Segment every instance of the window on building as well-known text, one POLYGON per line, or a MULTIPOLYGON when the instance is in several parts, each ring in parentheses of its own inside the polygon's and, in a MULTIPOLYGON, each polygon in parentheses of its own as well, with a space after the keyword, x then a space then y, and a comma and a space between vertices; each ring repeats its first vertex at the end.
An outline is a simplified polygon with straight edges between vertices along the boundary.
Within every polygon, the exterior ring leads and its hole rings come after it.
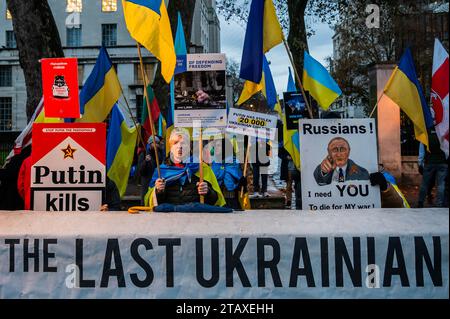
MULTIPOLYGON (((149 85, 150 83, 151 85, 153 80, 154 74, 154 69, 155 65, 153 64, 144 64, 144 69, 147 76, 148 81, 150 81, 149 85)), ((138 64, 135 64, 135 83, 138 85, 143 85, 142 74, 139 62, 138 64)))
POLYGON ((102 12, 116 12, 117 10, 117 0, 102 0, 102 12))
POLYGON ((12 20, 12 16, 9 10, 7 8, 6 13, 6 19, 8 20, 12 20))
POLYGON ((73 27, 69 28, 66 29, 66 36, 67 46, 70 47, 80 47, 82 43, 81 39, 82 37, 82 29, 80 24, 77 28, 73 27))
POLYGON ((102 45, 106 47, 115 46, 117 45, 117 24, 102 24, 102 45))
POLYGON ((143 102, 143 95, 136 95, 136 117, 137 121, 141 121, 142 114, 143 102))
POLYGON ((9 48, 16 48, 17 46, 14 31, 6 31, 6 47, 9 48))
POLYGON ((12 68, 11 66, 3 65, 5 66, 0 66, 0 87, 8 87, 12 86, 12 68))
POLYGON ((10 97, 0 97, 0 131, 11 131, 12 129, 12 98, 10 97))
POLYGON ((82 12, 82 0, 67 0, 66 12, 82 12))

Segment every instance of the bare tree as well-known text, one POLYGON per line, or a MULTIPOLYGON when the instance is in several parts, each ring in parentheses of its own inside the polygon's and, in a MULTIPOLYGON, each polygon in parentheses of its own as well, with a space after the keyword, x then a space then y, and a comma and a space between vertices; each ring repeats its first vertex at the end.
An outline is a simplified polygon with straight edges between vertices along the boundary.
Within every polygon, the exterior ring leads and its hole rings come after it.
POLYGON ((7 6, 12 16, 12 21, 18 49, 19 53, 19 61, 24 74, 27 91, 27 98, 26 109, 28 121, 30 119, 42 96, 42 84, 40 59, 45 58, 62 57, 64 56, 58 31, 50 8, 48 4, 47 0, 7 0, 7 6))

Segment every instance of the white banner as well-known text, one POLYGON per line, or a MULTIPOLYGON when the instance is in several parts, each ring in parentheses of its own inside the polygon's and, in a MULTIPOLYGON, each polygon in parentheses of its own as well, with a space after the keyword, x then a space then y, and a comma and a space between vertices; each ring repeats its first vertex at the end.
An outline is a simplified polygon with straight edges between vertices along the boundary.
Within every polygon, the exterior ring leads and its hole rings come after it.
POLYGON ((329 120, 312 120, 300 119, 299 124, 302 191, 302 201, 303 209, 308 210, 368 209, 381 207, 379 186, 372 187, 369 179, 370 173, 378 172, 378 163, 375 122, 373 119, 329 120))
POLYGON ((230 133, 234 133, 238 134, 275 140, 276 134, 277 120, 277 116, 270 115, 263 113, 247 111, 242 109, 230 108, 228 118, 228 123, 226 131, 230 133))
POLYGON ((317 213, 278 211, 251 211, 227 215, 205 214, 150 214, 130 215, 126 212, 104 213, 80 213, 0 212, 0 298, 197 298, 205 299, 228 298, 289 298, 351 298, 355 299, 376 298, 449 298, 449 260, 448 209, 397 210, 370 210, 356 214, 352 212, 337 212, 317 213))

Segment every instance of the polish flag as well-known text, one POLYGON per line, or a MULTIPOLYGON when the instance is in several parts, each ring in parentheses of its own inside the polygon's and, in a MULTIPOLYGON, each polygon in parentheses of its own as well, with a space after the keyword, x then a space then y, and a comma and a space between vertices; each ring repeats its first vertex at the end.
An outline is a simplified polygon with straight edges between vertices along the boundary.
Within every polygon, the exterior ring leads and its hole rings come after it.
POLYGON ((435 38, 434 56, 433 60, 432 83, 431 94, 432 110, 434 114, 436 132, 439 138, 441 144, 441 148, 448 159, 449 153, 449 55, 439 40, 435 38))

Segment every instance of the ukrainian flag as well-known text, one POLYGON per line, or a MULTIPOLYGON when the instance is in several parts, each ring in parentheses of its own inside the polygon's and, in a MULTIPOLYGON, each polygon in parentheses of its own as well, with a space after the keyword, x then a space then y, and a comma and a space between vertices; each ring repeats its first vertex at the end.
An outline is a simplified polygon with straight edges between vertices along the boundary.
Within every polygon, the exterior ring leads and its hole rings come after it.
MULTIPOLYGON (((152 209, 159 204, 157 204, 155 190, 155 183, 158 178, 165 178, 166 186, 177 184, 184 185, 192 174, 200 178, 199 171, 199 163, 188 163, 182 168, 174 166, 168 166, 164 164, 160 166, 161 176, 158 177, 158 172, 155 171, 149 186, 148 191, 144 198, 145 205, 152 209)), ((205 163, 202 163, 203 167, 203 177, 204 181, 208 182, 216 192, 218 196, 218 199, 214 206, 224 206, 226 202, 213 170, 205 163)))
POLYGON ((86 81, 80 93, 80 113, 83 114, 81 118, 75 120, 76 122, 87 123, 96 123, 103 122, 109 114, 121 95, 121 86, 114 68, 106 49, 102 47, 93 70, 86 81))
POLYGON ((107 139, 107 176, 113 181, 114 181, 119 191, 121 197, 125 194, 133 158, 134 150, 136 145, 137 135, 137 131, 136 127, 129 128, 125 120, 124 115, 118 106, 119 105, 115 105, 112 112, 107 139))
POLYGON ((254 95, 262 90, 262 94, 266 97, 267 103, 270 109, 277 111, 280 116, 282 116, 282 112, 281 107, 279 103, 277 94, 269 64, 265 56, 263 58, 263 70, 261 82, 257 84, 250 81, 245 81, 243 89, 240 97, 237 103, 238 105, 242 105, 244 103, 254 95))
POLYGON ((311 95, 324 110, 328 110, 329 106, 343 93, 337 84, 325 68, 305 51, 304 54, 304 61, 303 84, 305 90, 310 92, 311 95))
MULTIPOLYGON (((168 109, 168 113, 166 119, 166 156, 169 156, 170 148, 168 147, 169 139, 170 135, 174 127, 174 113, 175 97, 175 93, 174 78, 171 79, 170 86, 170 106, 168 109)), ((181 15, 178 11, 178 21, 176 34, 175 39, 175 51, 177 56, 187 56, 187 50, 185 36, 182 22, 181 15)))
POLYGON ((299 130, 288 130, 287 127, 286 115, 284 112, 282 117, 283 125, 283 146, 288 153, 289 153, 292 158, 293 162, 298 170, 302 169, 301 168, 300 153, 299 130))
POLYGON ((287 92, 297 92, 297 88, 294 80, 292 74, 290 66, 288 69, 289 71, 289 75, 287 89, 286 93, 287 92))
MULTIPOLYGON (((298 130, 287 130, 287 125, 286 116, 284 112, 282 117, 283 125, 283 146, 290 155, 297 169, 301 170, 300 169, 301 164, 300 159, 300 150, 299 135, 298 130)), ((297 90, 295 83, 293 79, 291 70, 289 67, 289 76, 288 81, 287 92, 296 92, 297 90)))
POLYGON ((415 134, 416 139, 429 148, 427 128, 433 126, 433 122, 430 111, 425 98, 420 84, 417 78, 413 58, 410 49, 407 48, 400 61, 391 76, 384 90, 384 94, 386 95, 404 111, 414 124, 415 134))
POLYGON ((410 208, 410 206, 406 198, 399 188, 395 179, 392 175, 387 172, 384 172, 382 173, 386 179, 388 183, 390 183, 397 193, 402 199, 404 208, 410 208))
POLYGON ((122 0, 124 15, 127 27, 131 37, 141 44, 155 56, 161 63, 161 72, 163 77, 168 84, 171 80, 176 66, 176 59, 170 21, 164 1, 160 0, 122 0))
POLYGON ((262 77, 264 54, 277 45, 283 42, 284 37, 283 32, 277 17, 275 8, 272 0, 252 0, 246 32, 240 71, 240 78, 250 81, 256 84, 261 82, 262 77))

